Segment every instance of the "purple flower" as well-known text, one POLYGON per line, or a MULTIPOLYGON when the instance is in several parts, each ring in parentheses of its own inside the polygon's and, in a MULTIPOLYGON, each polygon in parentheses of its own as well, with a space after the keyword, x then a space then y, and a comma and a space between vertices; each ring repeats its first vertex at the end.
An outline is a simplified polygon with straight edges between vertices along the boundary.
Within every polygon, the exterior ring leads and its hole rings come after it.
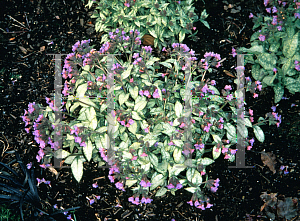
POLYGON ((211 190, 213 192, 215 192, 219 189, 217 187, 213 187, 212 185, 211 190))
POLYGON ((89 199, 90 206, 91 205, 96 201, 93 199, 89 199))
POLYGON ((108 177, 111 183, 115 182, 114 181, 114 176, 112 176, 108 175, 108 177))
POLYGON ((265 36, 260 34, 259 37, 260 42, 261 41, 265 41, 265 36))
POLYGON ((234 58, 237 54, 236 51, 237 50, 232 47, 232 55, 234 58))
POLYGON ((207 85, 206 83, 205 85, 201 90, 202 92, 207 93, 207 89, 208 91, 209 89, 207 85))
POLYGON ((133 58, 138 58, 139 57, 139 53, 134 53, 133 58))
POLYGON ((149 91, 147 90, 145 91, 144 92, 145 97, 146 96, 150 95, 149 91))
POLYGON ((276 110, 276 106, 272 106, 271 108, 274 113, 276 110))
POLYGON ((296 18, 300 19, 300 13, 294 13, 295 18, 296 18))
POLYGON ((131 119, 127 122, 131 125, 134 123, 134 120, 131 119))
POLYGON ((273 5, 272 12, 272 13, 276 13, 277 12, 277 8, 274 6, 273 5))
POLYGON ((32 166, 32 162, 31 162, 25 166, 27 166, 27 169, 30 169, 32 166))
POLYGON ((175 188, 173 184, 171 183, 168 185, 167 186, 168 189, 172 189, 175 188))
POLYGON ((176 186, 176 189, 181 189, 183 187, 182 184, 178 183, 176 186))
POLYGON ((211 83, 212 86, 216 85, 216 81, 214 80, 212 80, 211 83))
POLYGON ((278 31, 281 31, 282 30, 282 26, 277 26, 278 31))
POLYGON ((115 187, 121 190, 125 191, 125 190, 122 183, 118 182, 114 185, 117 186, 115 187))
POLYGON ((97 188, 98 186, 97 182, 92 184, 93 188, 97 188))
POLYGON ((80 143, 81 143, 81 137, 75 137, 75 142, 80 143))
POLYGON ((141 186, 144 187, 150 187, 151 185, 151 184, 148 180, 146 184, 146 181, 142 180, 140 183, 141 186))
POLYGON ((226 90, 232 90, 232 87, 229 85, 227 85, 223 88, 226 90))
POLYGON ((266 11, 269 13, 271 13, 271 8, 266 8, 266 11))
POLYGON ((269 0, 264 0, 264 5, 267 6, 269 2, 269 0))
POLYGON ((233 99, 233 95, 231 94, 230 94, 225 98, 230 101, 233 99))
POLYGON ((153 94, 153 98, 159 98, 160 96, 158 92, 158 90, 157 88, 153 94))
POLYGON ((206 208, 209 208, 213 206, 214 205, 207 202, 207 204, 206 208))
POLYGON ((251 144, 251 146, 253 146, 254 140, 254 138, 253 138, 249 141, 251 144))
POLYGON ((253 14, 251 13, 250 12, 249 18, 253 18, 253 14))
POLYGON ((193 206, 193 201, 191 200, 187 202, 189 205, 193 206))

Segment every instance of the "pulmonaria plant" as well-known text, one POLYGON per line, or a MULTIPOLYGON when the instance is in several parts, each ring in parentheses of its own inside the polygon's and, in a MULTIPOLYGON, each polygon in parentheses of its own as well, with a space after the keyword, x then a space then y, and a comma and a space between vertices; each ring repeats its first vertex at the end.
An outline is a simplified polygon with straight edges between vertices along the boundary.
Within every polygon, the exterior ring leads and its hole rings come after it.
POLYGON ((275 95, 274 99, 277 104, 283 97, 285 88, 289 90, 289 92, 293 94, 300 91, 300 69, 298 64, 300 60, 299 42, 300 16, 300 3, 295 1, 279 1, 265 0, 264 3, 268 16, 262 15, 254 16, 251 12, 249 18, 253 18, 254 25, 253 30, 261 26, 261 29, 255 32, 251 37, 251 48, 248 49, 243 47, 238 50, 240 52, 247 52, 252 55, 246 57, 246 62, 253 64, 251 73, 254 79, 262 82, 262 88, 269 86, 273 87, 275 95))
MULTIPOLYGON (((231 86, 226 86, 222 91, 222 96, 215 86, 216 80, 205 79, 205 75, 221 65, 220 55, 212 52, 205 53, 204 58, 197 62, 194 56, 195 52, 183 44, 173 43, 171 48, 163 48, 164 59, 154 57, 150 46, 142 47, 138 31, 131 30, 128 34, 122 29, 118 32, 110 33, 110 41, 106 42, 98 52, 89 45, 89 41, 77 42, 73 48, 73 52, 66 57, 64 68, 62 75, 66 80, 63 92, 67 97, 65 117, 62 122, 56 122, 54 112, 60 111, 53 105, 53 101, 47 98, 48 106, 44 112, 38 104, 29 104, 29 110, 25 112, 23 119, 28 127, 33 122, 34 134, 42 150, 37 159, 39 162, 45 157, 47 163, 52 156, 63 159, 65 163, 71 165, 72 172, 77 181, 81 180, 83 172, 83 163, 92 159, 101 166, 108 162, 110 166, 108 178, 119 189, 125 192, 128 187, 135 193, 128 200, 134 204, 150 203, 149 191, 157 189, 156 196, 163 196, 168 190, 174 195, 177 190, 183 188, 193 194, 192 201, 196 207, 202 209, 211 207, 208 197, 204 195, 203 187, 213 192, 217 191, 219 184, 219 179, 209 179, 205 169, 222 155, 231 162, 235 160, 236 129, 236 125, 246 125, 245 131, 240 132, 245 139, 245 145, 249 144, 253 145, 254 139, 247 141, 249 127, 253 128, 255 135, 262 143, 264 139, 264 133, 258 125, 253 125, 253 110, 237 121, 236 94, 231 86), (110 97, 114 91, 114 110, 105 99, 110 97), (58 146, 59 142, 54 140, 54 135, 60 135, 63 140, 63 146, 58 146), (201 81, 192 81, 192 74, 201 77, 201 81), (227 112, 222 109, 228 104, 231 111, 227 112), (120 56, 113 57, 109 54, 117 54, 122 52, 120 56), (189 108, 184 109, 184 105, 190 104, 189 108), (50 151, 43 154, 45 147, 50 151), (112 87, 111 79, 116 79, 112 87), (191 94, 195 95, 195 99, 191 99, 191 94), (114 159, 109 155, 114 153, 114 159), (47 144, 51 145, 50 149, 47 144)), ((26 129, 29 133, 32 126, 26 129)))
POLYGON ((154 41, 154 47, 159 47, 160 51, 163 46, 166 46, 166 41, 175 42, 182 42, 187 34, 192 35, 189 37, 195 37, 198 31, 192 33, 196 28, 193 24, 199 20, 208 28, 210 28, 208 24, 205 20, 208 16, 205 9, 204 9, 199 19, 198 15, 195 12, 195 7, 193 7, 193 0, 181 1, 166 1, 158 0, 154 1, 150 0, 103 0, 97 1, 89 0, 87 5, 90 9, 95 2, 97 5, 96 9, 91 17, 92 18, 96 18, 95 31, 105 33, 102 37, 101 43, 106 42, 109 38, 108 33, 117 29, 124 28, 125 33, 126 32, 137 29, 141 32, 140 36, 141 38, 146 34, 150 35, 155 38, 154 41))

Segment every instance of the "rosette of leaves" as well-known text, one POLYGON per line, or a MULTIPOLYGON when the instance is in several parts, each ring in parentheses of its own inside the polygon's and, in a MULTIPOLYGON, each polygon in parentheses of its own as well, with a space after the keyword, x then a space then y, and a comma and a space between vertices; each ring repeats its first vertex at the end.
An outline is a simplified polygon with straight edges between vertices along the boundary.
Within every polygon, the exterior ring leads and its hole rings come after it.
POLYGON ((103 32, 101 43, 106 42, 109 38, 108 33, 117 29, 115 28, 124 28, 125 33, 126 32, 137 29, 141 32, 141 38, 146 34, 150 35, 155 38, 154 41, 154 47, 158 47, 160 49, 165 46, 167 41, 174 42, 181 42, 185 39, 186 35, 191 35, 190 37, 196 36, 197 31, 192 35, 193 23, 194 23, 200 20, 207 28, 210 28, 208 24, 205 20, 208 15, 204 9, 200 17, 195 13, 195 9, 193 6, 193 0, 179 1, 169 0, 165 1, 159 0, 155 1, 151 0, 110 0, 112 1, 103 0, 97 1, 89 0, 87 5, 90 9, 95 2, 97 4, 96 9, 91 17, 96 19, 95 28, 96 32, 103 32))
MULTIPOLYGON (((121 172, 115 176, 127 187, 131 187, 134 192, 148 192, 158 188, 156 196, 162 196, 168 191, 165 187, 170 179, 179 181, 190 193, 202 194, 201 185, 206 185, 208 181, 208 176, 200 174, 223 153, 230 161, 234 161, 234 154, 229 150, 236 145, 236 125, 239 125, 238 133, 245 138, 248 136, 248 128, 254 127, 254 132, 259 141, 263 142, 265 136, 259 126, 253 126, 247 115, 243 120, 237 120, 237 113, 235 100, 225 100, 229 92, 222 91, 223 96, 205 77, 202 72, 202 81, 192 81, 191 76, 197 74, 197 70, 202 70, 204 62, 195 63, 196 58, 191 56, 195 53, 185 45, 174 43, 171 49, 165 50, 165 59, 152 56, 150 47, 141 48, 137 30, 130 34, 128 39, 121 31, 117 33, 111 33, 111 40, 105 43, 101 49, 97 51, 87 44, 81 45, 77 43, 77 49, 69 55, 65 63, 69 65, 63 72, 71 74, 72 78, 67 82, 69 87, 66 105, 67 113, 70 117, 67 121, 61 122, 61 135, 66 137, 62 148, 56 151, 55 157, 64 159, 64 163, 71 165, 72 172, 77 182, 81 180, 83 172, 83 163, 91 160, 98 162, 100 166, 108 162, 110 166, 117 166, 121 172), (137 184, 146 176, 152 184, 150 188, 143 188, 137 184), (192 99, 190 93, 185 93, 193 89, 199 97, 203 94, 207 95, 205 99, 192 99), (183 70, 189 66, 193 68, 186 76, 183 70), (187 113, 183 106, 190 104, 191 111, 187 113), (227 104, 230 108, 229 112, 222 110, 227 104), (121 52, 121 56, 115 55, 115 59, 111 54, 117 54, 121 52), (109 157, 109 153, 113 154, 114 160, 109 157), (115 80, 111 86, 112 75, 115 80), (225 137, 230 141, 225 143, 225 137), (101 97, 108 100, 101 101, 101 97), (207 157, 204 153, 211 153, 207 157), (146 93, 141 96, 141 91, 146 93), (210 130, 206 131, 209 124, 210 130)), ((209 63, 213 66, 218 64, 220 60, 207 56, 204 63, 209 63)), ((45 117, 55 114, 50 111, 44 111, 45 117)), ((171 189, 171 193, 175 195, 176 189, 171 189)), ((212 67, 207 70, 212 72, 212 67)))
POLYGON ((17 160, 13 160, 7 164, 0 162, 2 168, 0 171, 0 178, 1 180, 0 185, 0 189, 2 193, 4 192, 8 194, 0 194, 0 204, 9 203, 11 204, 18 203, 21 217, 22 220, 24 220, 23 209, 23 205, 29 205, 31 209, 31 218, 35 220, 55 221, 57 217, 57 220, 67 220, 63 213, 72 210, 80 208, 81 207, 77 207, 64 210, 59 210, 52 208, 52 212, 50 214, 45 211, 45 205, 38 195, 38 191, 36 186, 36 182, 33 168, 30 169, 30 171, 26 168, 20 157, 18 153, 14 151, 8 151, 5 153, 15 153, 16 159, 17 160), (19 173, 13 169, 12 169, 10 165, 14 165, 17 163, 19 164, 23 173, 19 173), (4 171, 5 168, 8 171, 4 171), (43 216, 40 215, 43 214, 43 216))
POLYGON ((246 64, 247 63, 253 64, 251 73, 254 79, 262 82, 263 88, 268 86, 273 87, 275 95, 274 98, 275 103, 278 103, 282 98, 284 94, 284 88, 288 89, 290 93, 294 94, 300 91, 300 67, 297 66, 297 62, 300 61, 299 38, 300 22, 298 14, 300 11, 298 3, 289 2, 288 7, 278 3, 277 1, 271 1, 267 9, 271 12, 270 16, 259 14, 258 17, 254 16, 253 19, 254 24, 253 29, 262 28, 251 35, 251 48, 246 48, 242 47, 237 50, 241 53, 246 52, 250 55, 245 57, 246 64))

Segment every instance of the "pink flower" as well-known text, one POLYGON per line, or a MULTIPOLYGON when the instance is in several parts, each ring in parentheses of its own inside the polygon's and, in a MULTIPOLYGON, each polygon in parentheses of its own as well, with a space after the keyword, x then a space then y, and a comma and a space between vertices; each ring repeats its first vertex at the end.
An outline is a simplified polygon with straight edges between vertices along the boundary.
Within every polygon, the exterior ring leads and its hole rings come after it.
POLYGON ((206 208, 209 208, 213 206, 214 205, 207 202, 207 204, 206 208))
POLYGON ((254 93, 253 95, 253 99, 254 98, 258 97, 258 94, 254 93))
POLYGON ((137 160, 137 156, 133 156, 133 159, 132 157, 131 161, 136 160, 137 160))
MULTIPOLYGON (((235 57, 237 55, 236 50, 237 49, 232 48, 232 56, 235 57)), ((251 14, 252 14, 252 13, 251 12, 251 14)), ((253 15, 252 16, 253 18, 253 15)), ((250 16, 249 15, 249 17, 250 17, 250 16)))
POLYGON ((249 113, 252 117, 253 115, 253 110, 249 109, 249 113))
POLYGON ((212 86, 216 85, 216 81, 214 80, 212 80, 211 83, 212 86))
POLYGON ((227 85, 223 88, 226 90, 232 90, 232 87, 229 85, 227 85))
POLYGON ((191 200, 186 203, 191 204, 189 205, 193 206, 193 201, 191 200))
POLYGON ((247 150, 251 150, 252 146, 247 146, 247 150))
POLYGON ((147 157, 148 156, 144 151, 142 155, 141 153, 141 157, 147 157))
POLYGON ((97 182, 92 184, 93 188, 97 188, 98 186, 97 182))
POLYGON ((148 127, 144 129, 146 133, 149 133, 149 127, 148 127))
POLYGON ((253 18, 253 14, 251 13, 250 12, 249 18, 253 18))
POLYGON ((168 189, 172 189, 176 187, 171 183, 168 185, 167 186, 168 189))
POLYGON ((133 83, 133 78, 131 78, 130 81, 130 83, 133 83))
POLYGON ((260 34, 259 37, 260 42, 261 41, 265 41, 265 36, 260 34))

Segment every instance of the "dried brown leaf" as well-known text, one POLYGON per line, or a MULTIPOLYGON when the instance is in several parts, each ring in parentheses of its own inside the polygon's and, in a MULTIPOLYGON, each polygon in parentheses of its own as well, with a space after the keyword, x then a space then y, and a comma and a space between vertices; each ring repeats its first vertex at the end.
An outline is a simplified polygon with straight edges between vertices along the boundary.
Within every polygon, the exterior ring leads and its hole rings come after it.
POLYGON ((276 173, 275 166, 276 162, 275 161, 276 158, 274 154, 270 152, 266 152, 265 151, 261 152, 261 159, 264 165, 268 166, 269 168, 273 173, 274 174, 276 173))

